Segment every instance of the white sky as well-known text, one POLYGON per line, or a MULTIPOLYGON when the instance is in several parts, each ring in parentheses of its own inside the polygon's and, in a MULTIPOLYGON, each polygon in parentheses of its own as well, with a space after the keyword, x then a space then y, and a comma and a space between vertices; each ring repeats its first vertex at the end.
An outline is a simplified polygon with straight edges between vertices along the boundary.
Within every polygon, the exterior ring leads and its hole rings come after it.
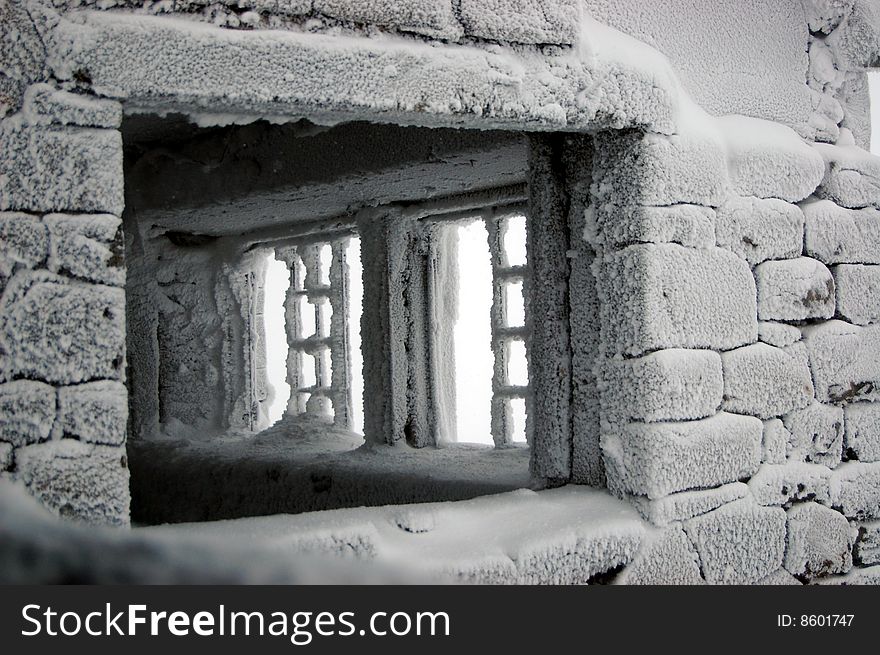
POLYGON ((871 112, 872 134, 871 150, 875 155, 880 155, 880 72, 873 72, 868 74, 871 98, 871 112))

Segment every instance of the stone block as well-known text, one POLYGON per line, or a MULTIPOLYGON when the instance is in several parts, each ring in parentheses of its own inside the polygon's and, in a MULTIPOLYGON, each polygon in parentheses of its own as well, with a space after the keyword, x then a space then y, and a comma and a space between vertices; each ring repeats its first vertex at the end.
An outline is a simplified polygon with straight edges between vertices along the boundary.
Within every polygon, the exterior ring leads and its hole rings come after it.
POLYGON ((880 518, 880 463, 845 462, 836 468, 830 479, 830 495, 832 506, 841 511, 849 519, 862 520, 880 518))
POLYGON ((627 565, 618 583, 636 585, 698 585, 705 584, 700 572, 698 555, 687 536, 680 527, 674 527, 655 534, 644 541, 635 559, 627 565))
POLYGON ((58 394, 59 425, 64 435, 78 438, 91 443, 110 445, 119 445, 125 443, 128 408, 127 403, 128 397, 125 385, 118 381, 105 380, 60 388, 58 394))
POLYGON ((758 315, 761 320, 799 321, 814 318, 830 318, 835 314, 835 292, 834 278, 825 265, 816 260, 808 258, 799 258, 782 261, 768 261, 758 265, 755 269, 758 298, 758 315))
POLYGON ((817 463, 833 468, 840 463, 842 455, 844 428, 844 413, 842 408, 813 402, 805 408, 791 412, 783 418, 785 426, 792 436, 787 453, 789 459, 817 463))
POLYGON ((110 214, 84 215, 51 214, 44 217, 51 236, 49 258, 47 264, 50 270, 89 281, 114 286, 123 286, 125 282, 124 255, 121 219, 110 214))
POLYGON ((839 403, 880 398, 880 326, 859 327, 836 319, 803 329, 804 341, 809 354, 810 366, 813 376, 816 398, 821 402, 839 403))
POLYGON ((790 462, 783 464, 765 464, 753 475, 748 484, 752 496, 758 504, 769 506, 784 506, 796 501, 811 500, 827 504, 830 498, 829 488, 831 472, 830 468, 820 465, 801 462, 790 462))
POLYGON ((632 496, 628 498, 645 519, 658 526, 666 526, 674 522, 682 521, 713 510, 725 504, 744 497, 748 494, 748 486, 740 482, 734 482, 710 489, 703 489, 674 493, 664 497, 653 500, 640 496, 632 496))
POLYGON ((844 451, 848 459, 855 459, 865 462, 875 462, 880 461, 880 403, 855 403, 844 407, 845 426, 844 451))
POLYGON ((733 252, 744 258, 752 266, 769 259, 786 259, 800 256, 803 246, 804 217, 800 207, 775 199, 760 199, 753 197, 733 197, 718 209, 715 225, 717 245, 733 252))
POLYGON ((802 503, 794 506, 787 511, 787 547, 784 560, 784 568, 797 577, 809 579, 834 574, 845 574, 852 566, 853 534, 845 517, 837 511, 814 503, 802 503))
POLYGON ((0 441, 8 442, 15 446, 21 446, 47 440, 50 437, 56 414, 56 392, 54 388, 44 383, 28 380, 17 380, 0 385, 0 441))
POLYGON ((801 205, 805 218, 805 250, 806 254, 827 264, 851 263, 880 264, 880 211, 873 208, 867 208, 855 210, 843 208, 827 200, 816 201, 812 200, 801 205))
POLYGON ((813 387, 810 371, 806 362, 795 353, 763 343, 758 343, 722 353, 724 377, 724 399, 722 406, 725 411, 756 416, 765 419, 807 406, 813 397, 813 387))
POLYGON ((837 314, 848 322, 858 325, 864 325, 880 322, 880 266, 860 265, 839 265, 832 268, 835 281, 837 304, 837 314))

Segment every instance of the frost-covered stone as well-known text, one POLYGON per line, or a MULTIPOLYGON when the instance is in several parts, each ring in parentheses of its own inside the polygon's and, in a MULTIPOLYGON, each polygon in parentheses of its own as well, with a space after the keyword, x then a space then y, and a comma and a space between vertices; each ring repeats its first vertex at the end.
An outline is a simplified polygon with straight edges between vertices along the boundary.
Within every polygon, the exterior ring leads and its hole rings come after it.
POLYGON ((580 8, 577 0, 459 0, 459 15, 466 33, 471 36, 500 41, 533 44, 571 44, 576 42, 580 29, 580 8))
POLYGON ((118 447, 93 445, 70 439, 63 439, 24 447, 16 451, 16 477, 42 504, 58 515, 94 524, 128 525, 129 520, 129 476, 124 448, 118 447))
POLYGON ((793 326, 775 322, 762 321, 758 323, 758 336, 759 340, 767 344, 780 348, 786 348, 801 340, 802 335, 799 329, 793 326))
POLYGON ((792 435, 787 454, 789 459, 817 463, 833 468, 841 462, 844 430, 844 414, 842 408, 814 402, 805 408, 791 412, 783 418, 784 425, 792 435))
POLYGON ((608 203, 621 206, 664 206, 686 203, 716 207, 723 202, 725 195, 724 183, 727 173, 726 160, 720 144, 710 134, 686 134, 672 139, 659 135, 633 132, 628 134, 600 133, 595 138, 596 147, 595 168, 598 174, 594 180, 594 195, 598 206, 608 203))
POLYGON ((831 470, 827 467, 821 465, 801 462, 791 462, 783 464, 764 464, 747 483, 752 496, 759 505, 770 505, 783 506, 795 501, 812 500, 827 504, 830 498, 829 485, 831 470))
POLYGON ((698 555, 684 531, 678 526, 657 533, 645 539, 635 559, 627 566, 617 583, 637 585, 656 585, 660 584, 683 585, 696 585, 705 584, 700 572, 698 555))
POLYGON ((880 205, 880 158, 856 146, 840 146, 828 144, 814 144, 814 148, 821 154, 825 162, 825 175, 816 193, 818 197, 830 200, 841 206, 854 209, 880 205))
POLYGON ((861 327, 836 320, 808 327, 803 330, 805 344, 809 355, 816 396, 820 402, 849 402, 874 399, 880 397, 880 328, 875 326, 861 327))
POLYGON ((841 61, 841 67, 852 69, 861 69, 873 67, 880 56, 880 11, 875 3, 870 0, 857 0, 851 3, 852 9, 847 12, 846 22, 838 29, 833 31, 828 38, 841 61))
POLYGON ((814 259, 803 257, 789 260, 764 262, 755 268, 758 298, 758 316, 762 320, 798 321, 811 318, 831 318, 835 310, 834 278, 825 265, 814 259))
POLYGON ((801 254, 803 243, 804 217, 799 207, 774 199, 763 200, 753 197, 736 197, 729 200, 717 210, 717 219, 715 224, 717 245, 738 254, 753 266, 769 259, 783 259, 796 257, 801 254))
POLYGON ((21 128, 6 120, 0 128, 0 171, 16 171, 15 175, 0 174, 0 209, 26 210, 43 212, 60 211, 108 212, 120 215, 123 205, 122 143, 119 131, 87 128, 21 128))
POLYGON ((850 265, 837 265, 833 270, 836 287, 837 307, 837 312, 840 317, 854 324, 861 325, 880 322, 880 266, 850 265))
POLYGON ((789 586, 800 585, 803 583, 800 582, 786 570, 781 568, 753 583, 757 585, 768 586, 789 586))
POLYGON ((697 421, 675 423, 632 423, 603 436, 602 445, 610 484, 617 490, 656 499, 677 491, 706 487, 713 487, 749 476, 760 466, 762 425, 757 418, 720 413, 710 418, 697 421))
POLYGON ((844 410, 845 422, 845 434, 844 449, 848 458, 866 462, 873 462, 880 461, 880 403, 857 403, 846 406, 844 410))
POLYGON ((117 101, 72 93, 57 89, 48 84, 41 83, 30 86, 25 93, 23 110, 27 121, 31 124, 44 125, 54 124, 101 128, 119 128, 122 118, 122 107, 117 101))
POLYGON ((845 574, 852 566, 853 536, 846 518, 840 513, 816 503, 801 503, 787 510, 787 545, 784 561, 784 568, 794 575, 809 579, 834 574, 845 574))
POLYGON ((880 564, 880 520, 860 522, 853 524, 857 531, 857 535, 853 554, 856 563, 862 566, 870 566, 880 564))
POLYGON ((12 444, 4 442, 0 442, 0 471, 6 471, 11 469, 14 463, 13 447, 12 444))
POLYGON ((314 0, 313 5, 315 11, 328 16, 354 22, 396 27, 402 31, 414 32, 438 38, 456 40, 462 35, 463 31, 455 16, 451 0, 404 0, 391 3, 380 0, 314 0))
POLYGON ((600 368, 600 398, 604 411, 610 420, 635 420, 647 422, 704 418, 715 413, 721 403, 723 388, 721 358, 717 353, 706 350, 669 349, 655 352, 640 358, 621 360, 610 360, 600 368))
POLYGON ((0 87, 2 91, 0 98, 0 118, 19 109, 24 89, 28 84, 42 77, 45 73, 46 47, 38 26, 31 12, 30 3, 18 2, 5 2, 0 5, 0 87))
POLYGON ((95 444, 118 445, 124 443, 126 435, 126 426, 128 410, 126 387, 121 382, 106 380, 65 387, 58 390, 58 415, 60 426, 65 436, 72 436, 95 444))
POLYGON ((805 218, 805 250, 807 254, 827 264, 850 263, 880 264, 880 211, 873 208, 853 210, 844 208, 826 200, 816 201, 812 200, 801 205, 805 218))
POLYGON ((756 341, 757 328, 754 279, 748 266, 742 259, 720 248, 697 250, 673 244, 647 244, 628 247, 608 255, 598 276, 601 305, 602 333, 605 346, 617 352, 633 355, 660 348, 695 348, 728 349, 756 341))
POLYGON ((785 548, 786 522, 785 512, 780 508, 760 507, 747 498, 726 505, 716 510, 685 522, 684 529, 700 556, 704 576, 708 583, 723 584, 747 584, 760 580, 781 566, 785 548))
POLYGON ((836 468, 830 479, 830 495, 832 506, 840 510, 846 516, 851 519, 862 520, 880 518, 880 463, 845 462, 836 468))
POLYGON ((97 285, 71 283, 65 279, 45 272, 33 272, 16 276, 6 290, 0 310, 0 349, 4 354, 2 363, 8 375, 34 377, 57 383, 70 384, 97 378, 119 379, 122 375, 125 346, 125 299, 123 289, 97 285))
POLYGON ((682 521, 715 509, 725 504, 746 496, 749 488, 741 482, 734 482, 711 489, 703 489, 674 493, 664 497, 653 500, 640 496, 633 496, 628 499, 645 519, 658 526, 666 526, 673 522, 682 521))
POLYGON ((785 462, 787 451, 791 439, 791 435, 782 422, 778 417, 764 421, 762 445, 762 462, 769 464, 781 464, 785 462))
POLYGON ((35 217, 22 213, 0 212, 0 253, 14 263, 29 268, 35 267, 45 259, 48 251, 48 238, 46 227, 35 217))
POLYGON ((838 27, 843 20, 848 16, 856 0, 805 0, 803 4, 810 29, 810 31, 828 34, 838 27))
POLYGON ((715 211, 711 208, 688 204, 678 204, 664 207, 620 206, 608 203, 596 208, 597 220, 602 227, 601 236, 606 242, 617 245, 629 245, 635 243, 676 243, 686 246, 698 248, 711 248, 715 243, 715 211))
POLYGON ((809 368, 801 358, 788 351, 762 343, 758 343, 722 353, 724 376, 724 399, 722 406, 725 411, 753 415, 763 419, 779 415, 808 405, 813 396, 813 387, 809 368))
POLYGON ((56 393, 54 388, 44 383, 28 380, 18 380, 0 385, 0 441, 8 442, 16 446, 21 446, 47 440, 50 436, 56 413, 56 393))
POLYGON ((50 214, 44 219, 49 228, 51 238, 49 259, 47 265, 50 270, 95 282, 115 286, 123 286, 125 281, 125 272, 123 266, 123 246, 121 236, 121 219, 110 214, 82 215, 50 214))

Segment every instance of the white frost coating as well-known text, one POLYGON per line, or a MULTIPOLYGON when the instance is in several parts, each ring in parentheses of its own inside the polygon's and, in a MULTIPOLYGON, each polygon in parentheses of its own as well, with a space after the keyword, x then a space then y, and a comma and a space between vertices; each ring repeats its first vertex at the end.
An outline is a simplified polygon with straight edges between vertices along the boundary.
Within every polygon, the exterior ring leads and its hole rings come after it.
POLYGON ((753 197, 733 197, 718 208, 715 229, 717 245, 738 254, 752 265, 756 265, 768 259, 783 259, 796 257, 801 254, 803 243, 804 217, 799 207, 774 199, 763 200, 753 197))
POLYGON ((600 398, 605 421, 633 420, 650 422, 670 420, 700 419, 715 414, 721 403, 723 388, 721 358, 717 353, 706 350, 669 349, 654 352, 641 358, 621 360, 608 360, 598 365, 600 398))
POLYGON ((857 459, 863 462, 875 462, 880 461, 880 403, 855 403, 844 407, 845 428, 844 451, 850 459, 857 459))
POLYGON ((77 283, 44 271, 34 271, 15 276, 7 288, 0 306, 0 347, 5 353, 1 365, 0 375, 34 377, 57 383, 70 384, 97 378, 119 379, 123 371, 125 343, 125 300, 123 290, 115 287, 77 283))
POLYGON ((53 124, 103 128, 119 128, 122 118, 122 106, 115 101, 72 93, 56 89, 47 83, 34 84, 26 90, 24 97, 23 113, 25 121, 32 125, 48 125, 53 124))
POLYGON ((796 259, 764 262, 755 268, 755 274, 758 296, 758 315, 761 320, 799 321, 811 318, 830 318, 834 315, 835 307, 834 280, 832 275, 825 265, 814 259, 802 257, 796 259))
POLYGON ((456 40, 462 36, 463 31, 454 14, 451 0, 397 0, 390 2, 383 0, 315 0, 311 3, 315 11, 328 16, 356 22, 396 27, 402 31, 408 31, 444 39, 456 40))
MULTIPOLYGON (((634 243, 674 243, 697 248, 710 248, 715 245, 715 212, 711 208, 687 204, 680 204, 663 207, 624 206, 620 207, 609 204, 604 204, 598 208, 596 219, 602 227, 599 237, 611 245, 628 245, 634 243)), ((591 240, 588 234, 586 239, 591 240)))
POLYGON ((750 493, 758 504, 763 505, 784 506, 796 501, 811 500, 826 504, 830 502, 829 483, 832 471, 823 465, 798 462, 790 462, 785 464, 764 464, 751 478, 748 483, 750 493))
POLYGON ((880 398, 880 326, 861 327, 837 320, 803 328, 804 339, 809 355, 816 396, 820 402, 847 402, 880 398))
POLYGON ((854 526, 857 530, 857 536, 854 551, 854 557, 856 562, 860 565, 867 566, 880 564, 880 520, 854 523, 854 526))
POLYGON ((855 0, 804 0, 803 3, 810 30, 814 32, 820 32, 827 34, 836 29, 852 10, 855 0))
POLYGON ((46 228, 37 218, 27 214, 7 212, 0 212, 0 268, 0 282, 11 276, 13 269, 17 266, 32 268, 41 263, 46 257, 48 250, 48 236, 46 228))
POLYGON ((806 461, 824 465, 833 468, 841 462, 844 428, 844 414, 842 408, 814 402, 807 407, 787 414, 782 420, 791 434, 791 439, 787 453, 789 459, 806 461))
POLYGON ((764 425, 762 443, 762 463, 771 464, 781 464, 785 462, 788 445, 790 443, 791 435, 785 427, 782 421, 778 417, 764 421, 764 425))
POLYGON ((107 380, 60 388, 58 392, 59 423, 64 435, 79 438, 85 441, 98 444, 117 445, 125 443, 128 408, 128 397, 125 385, 120 382, 107 380))
POLYGON ((632 496, 628 498, 643 517, 655 525, 663 527, 675 522, 682 521, 713 510, 725 504, 747 496, 748 488, 744 483, 734 482, 712 489, 705 489, 675 493, 655 500, 651 500, 641 496, 632 496))
POLYGON ((860 265, 838 265, 832 269, 836 285, 837 309, 838 315, 849 322, 858 325, 864 325, 880 322, 880 266, 860 265))
POLYGON ((90 281, 113 286, 123 286, 125 282, 125 271, 123 267, 123 246, 121 240, 122 221, 117 217, 109 214, 83 215, 49 214, 44 219, 49 228, 50 236, 50 249, 47 267, 54 272, 70 275, 90 281))
POLYGON ((801 585, 802 583, 784 569, 781 568, 754 583, 755 585, 770 586, 788 586, 801 585))
POLYGON ((841 62, 842 66, 859 69, 867 67, 875 67, 880 57, 880 10, 872 0, 855 0, 845 22, 828 37, 841 62))
POLYGON ((649 533, 635 558, 623 571, 614 584, 645 585, 700 585, 705 583, 700 572, 699 559, 693 545, 680 527, 675 527, 670 529, 649 533))
POLYGON ((754 280, 748 265, 734 254, 719 248, 696 250, 673 244, 646 244, 634 246, 607 255, 597 276, 600 294, 603 343, 612 351, 633 355, 660 348, 696 348, 729 349, 757 340, 756 306, 754 280))
POLYGON ((880 158, 854 145, 842 146, 818 143, 812 145, 822 156, 825 162, 825 173, 816 194, 819 198, 828 199, 844 207, 854 209, 880 205, 880 158))
POLYGON ((717 129, 727 136, 726 144, 729 161, 728 170, 733 191, 740 196, 755 196, 759 198, 776 198, 790 202, 798 202, 810 195, 821 182, 824 166, 820 157, 792 130, 776 123, 742 116, 724 116, 717 119, 717 129))
POLYGON ((880 211, 870 208, 855 210, 846 209, 826 200, 811 200, 801 205, 805 218, 805 252, 810 256, 820 260, 827 264, 851 263, 880 264, 880 211))
POLYGON ((760 321, 758 324, 758 336, 759 340, 767 344, 780 348, 785 348, 792 345, 801 340, 802 337, 801 332, 798 328, 793 326, 774 322, 760 321))
POLYGON ((880 518, 880 463, 845 462, 834 471, 830 479, 830 495, 832 506, 841 511, 847 518, 859 520, 880 518))
POLYGON ((616 484, 615 492, 625 492, 657 499, 674 492, 703 487, 713 487, 747 477, 760 467, 762 424, 757 418, 720 413, 713 417, 697 421, 674 423, 632 423, 602 436, 602 447, 609 476, 609 484, 616 484))
POLYGON ((16 447, 47 440, 51 433, 56 411, 56 393, 54 388, 41 382, 26 380, 18 380, 0 385, 0 441, 9 442, 16 447))
POLYGON ((94 524, 127 525, 129 521, 129 480, 124 447, 91 445, 69 438, 19 448, 16 452, 16 471, 14 475, 42 505, 58 515, 94 524))
POLYGON ((16 119, 7 119, 0 124, 0 171, 16 171, 16 174, 0 173, 0 210, 10 209, 47 212, 56 211, 73 211, 121 213, 123 206, 122 153, 121 135, 118 131, 87 128, 66 129, 35 127, 21 127, 16 119))
POLYGON ((580 2, 576 0, 459 0, 459 15, 466 33, 471 36, 507 42, 534 44, 570 44, 576 42, 580 25, 580 2))
POLYGON ((684 530, 696 547, 701 559, 703 574, 707 582, 717 584, 744 584, 753 583, 779 568, 782 563, 785 546, 786 523, 784 510, 777 508, 760 507, 750 499, 746 498, 724 506, 717 510, 684 522, 684 530))
POLYGON ((845 574, 852 566, 853 534, 845 517, 840 513, 816 503, 802 503, 787 510, 787 546, 784 561, 784 568, 794 575, 809 579, 834 574, 845 574))
POLYGON ((827 585, 839 585, 843 586, 856 585, 862 586, 871 585, 873 586, 880 585, 880 566, 873 566, 864 568, 854 568, 848 573, 842 576, 833 576, 817 580, 814 584, 827 585))
POLYGON ((725 411, 752 415, 765 419, 807 406, 813 396, 813 386, 809 368, 804 360, 789 351, 762 343, 758 343, 722 353, 724 377, 724 399, 722 406, 725 411))
POLYGON ((4 442, 0 442, 0 471, 6 471, 12 468, 14 461, 13 448, 12 444, 4 442))

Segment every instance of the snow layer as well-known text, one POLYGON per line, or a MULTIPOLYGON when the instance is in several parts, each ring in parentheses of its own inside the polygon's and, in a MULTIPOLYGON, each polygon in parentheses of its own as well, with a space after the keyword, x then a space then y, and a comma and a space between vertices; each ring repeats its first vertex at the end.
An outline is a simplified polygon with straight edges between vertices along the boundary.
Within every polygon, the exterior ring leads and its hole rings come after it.
POLYGON ((717 245, 741 256, 753 266, 769 259, 783 259, 796 257, 801 254, 803 243, 804 217, 802 211, 796 206, 774 199, 763 200, 753 197, 733 197, 718 208, 715 229, 717 245))
POLYGON ((811 500, 828 504, 830 499, 829 485, 831 470, 827 467, 817 464, 798 462, 791 462, 783 464, 764 464, 749 480, 748 485, 751 495, 758 504, 784 506, 796 501, 811 500))
POLYGON ((711 208, 688 204, 679 204, 663 207, 623 206, 605 204, 598 209, 596 217, 602 228, 600 236, 608 245, 623 246, 635 243, 674 243, 697 248, 709 248, 715 245, 715 212, 711 208))
POLYGON ((855 403, 848 405, 844 408, 845 426, 844 450, 849 459, 857 459, 864 462, 875 462, 880 461, 880 403, 855 403))
POLYGON ((189 534, 200 538, 267 546, 294 553, 309 535, 362 534, 372 544, 368 554, 375 563, 407 567, 429 579, 479 583, 568 584, 588 582, 592 577, 632 561, 646 531, 635 510, 623 501, 613 499, 605 492, 572 485, 563 488, 536 492, 523 490, 453 503, 435 503, 409 506, 407 524, 399 526, 400 507, 359 508, 310 513, 297 516, 276 516, 142 529, 138 532, 163 541, 189 534), (415 514, 429 515, 431 519, 419 520, 422 525, 434 524, 429 531, 408 530, 415 514))
POLYGON ((601 376, 599 386, 604 418, 609 421, 632 420, 651 422, 658 421, 698 419, 713 415, 720 407, 723 390, 721 358, 716 352, 700 350, 668 349, 654 352, 641 358, 620 360, 608 360, 598 367, 601 376))
POLYGON ((802 337, 801 332, 797 327, 780 323, 764 321, 758 322, 758 336, 759 340, 766 344, 780 348, 786 348, 801 340, 802 337))
POLYGON ((57 515, 93 524, 110 525, 127 525, 129 521, 129 476, 124 448, 88 444, 71 439, 64 439, 18 448, 15 453, 16 469, 14 476, 41 504, 57 515))
POLYGON ((746 496, 749 488, 741 482, 734 482, 711 489, 704 489, 674 493, 659 499, 651 500, 641 496, 633 496, 628 498, 644 518, 655 525, 663 527, 675 522, 682 521, 713 510, 725 504, 746 496))
POLYGON ((816 503, 801 503, 787 510, 787 545, 784 561, 784 568, 795 576, 809 579, 834 574, 845 574, 852 566, 853 534, 845 517, 840 513, 816 503))
POLYGON ((679 526, 665 530, 652 532, 645 540, 636 557, 624 570, 615 582, 617 584, 644 585, 695 585, 706 584, 700 572, 699 557, 684 531, 679 526))
POLYGON ((44 219, 50 231, 50 249, 47 267, 54 272, 61 273, 93 282, 115 286, 124 286, 125 272, 123 265, 123 248, 121 236, 122 221, 117 217, 109 214, 83 215, 49 214, 44 219))
POLYGON ((837 467, 830 478, 830 495, 832 506, 841 511, 847 518, 859 520, 880 518, 880 462, 876 463, 846 462, 837 467))
POLYGON ((5 352, 0 375, 33 377, 56 383, 69 384, 100 378, 118 379, 123 375, 125 340, 125 303, 123 289, 79 283, 43 271, 22 273, 13 278, 4 295, 0 307, 0 347, 5 352))
POLYGON ((858 265, 847 265, 843 264, 832 268, 836 287, 837 314, 846 321, 857 325, 864 325, 880 322, 880 266, 858 265))
POLYGON ((788 414, 783 419, 785 426, 792 436, 787 453, 788 459, 801 460, 821 464, 833 468, 841 462, 844 428, 844 414, 842 408, 814 402, 808 406, 788 414))
POLYGON ((72 386, 63 387, 58 390, 58 415, 60 427, 64 435, 77 438, 91 443, 113 445, 120 445, 125 443, 128 408, 128 395, 125 385, 116 381, 105 380, 72 386))
POLYGON ((755 582, 779 568, 782 563, 785 546, 786 523, 785 512, 779 508, 759 507, 749 497, 726 505, 709 513, 690 519, 684 523, 685 531, 700 555, 702 572, 707 582, 715 584, 746 584, 755 582))
POLYGON ((56 412, 56 393, 54 388, 41 382, 26 380, 17 380, 0 385, 0 441, 4 441, 16 446, 21 446, 47 440, 51 432, 56 412))
POLYGON ((123 207, 122 146, 120 133, 114 130, 101 130, 89 128, 62 129, 49 127, 22 127, 19 120, 9 119, 0 123, 0 172, 0 206, 0 210, 111 212, 119 215, 123 207))
POLYGON ((616 493, 627 492, 656 499, 674 492, 703 487, 712 487, 750 476, 760 466, 762 425, 757 418, 720 413, 710 418, 697 421, 674 423, 632 423, 602 437, 602 446, 609 475, 609 484, 616 493))
POLYGON ((825 200, 819 201, 811 200, 801 205, 805 216, 805 253, 827 264, 850 263, 880 264, 880 211, 872 208, 852 210, 837 206, 832 202, 825 200))
POLYGON ((779 415, 808 405, 813 396, 813 388, 810 371, 806 361, 789 351, 762 343, 758 343, 722 353, 724 377, 724 399, 722 406, 725 411, 753 415, 763 419, 779 415))
POLYGON ((847 402, 877 398, 880 390, 880 326, 858 327, 836 319, 814 326, 804 328, 804 342, 807 348, 817 399, 821 402, 847 402))
POLYGON ((32 125, 68 125, 101 128, 118 128, 122 120, 122 106, 115 101, 76 94, 57 89, 48 84, 42 83, 29 86, 25 93, 23 110, 25 122, 32 125))
POLYGON ((762 463, 775 464, 781 464, 785 462, 786 458, 786 452, 791 439, 791 434, 785 427, 782 421, 778 417, 764 421, 764 426, 762 442, 762 463))
POLYGON ((727 349, 753 342, 757 339, 756 305, 754 280, 747 264, 732 253, 719 248, 697 250, 673 244, 647 244, 629 247, 607 255, 597 276, 601 299, 602 341, 611 351, 636 356, 648 351, 663 348, 696 348, 727 349))
POLYGON ((801 258, 779 261, 768 261, 758 265, 755 269, 758 297, 758 316, 762 320, 796 321, 813 318, 831 318, 835 313, 835 288, 833 276, 823 263, 810 258, 801 258))
POLYGON ((859 522, 853 524, 857 531, 857 536, 853 555, 856 563, 862 566, 868 566, 880 564, 880 519, 875 521, 859 522))
POLYGON ((822 156, 825 162, 825 173, 816 194, 819 198, 828 199, 843 207, 855 209, 871 206, 880 206, 880 158, 854 145, 817 144, 812 145, 822 156))

